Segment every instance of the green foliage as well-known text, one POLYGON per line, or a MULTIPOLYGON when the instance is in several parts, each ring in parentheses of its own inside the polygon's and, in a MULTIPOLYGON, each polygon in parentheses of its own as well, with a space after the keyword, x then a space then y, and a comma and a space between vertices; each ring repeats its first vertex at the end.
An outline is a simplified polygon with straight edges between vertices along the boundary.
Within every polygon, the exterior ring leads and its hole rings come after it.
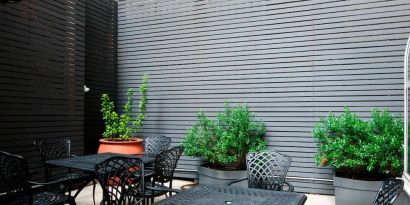
POLYGON ((315 125, 313 132, 313 136, 319 147, 316 157, 317 164, 321 166, 331 165, 338 171, 346 172, 348 176, 353 177, 362 173, 377 175, 392 176, 396 176, 401 175, 403 164, 403 152, 404 130, 402 118, 396 118, 387 111, 372 110, 372 119, 368 121, 362 120, 355 114, 351 113, 349 109, 345 108, 344 112, 339 116, 334 116, 331 112, 327 119, 323 119, 315 125))
POLYGON ((124 113, 120 115, 115 111, 114 103, 107 94, 102 94, 101 101, 101 110, 105 124, 105 130, 103 133, 103 138, 120 138, 126 140, 130 137, 132 132, 137 132, 141 129, 143 125, 143 121, 145 117, 147 100, 147 94, 148 86, 147 88, 148 81, 148 77, 145 73, 143 77, 143 82, 140 86, 139 89, 141 97, 139 105, 139 114, 134 121, 132 118, 133 104, 133 90, 130 88, 127 93, 127 101, 124 108, 124 113))
POLYGON ((256 121, 254 113, 250 112, 247 105, 238 105, 235 107, 231 107, 226 102, 224 112, 217 114, 216 120, 212 120, 208 119, 203 111, 198 112, 198 120, 188 131, 185 139, 183 145, 185 149, 185 153, 189 156, 201 157, 207 160, 213 168, 234 169, 232 170, 243 168, 246 154, 250 151, 257 151, 264 150, 266 146, 266 143, 263 138, 265 134, 265 127, 263 121, 256 121))
POLYGON ((141 97, 139 104, 139 113, 140 113, 132 123, 133 124, 134 132, 137 132, 142 129, 143 125, 143 122, 145 118, 146 109, 146 105, 148 100, 147 98, 148 84, 147 86, 148 79, 148 75, 146 74, 144 74, 143 79, 143 83, 140 85, 139 90, 141 97))

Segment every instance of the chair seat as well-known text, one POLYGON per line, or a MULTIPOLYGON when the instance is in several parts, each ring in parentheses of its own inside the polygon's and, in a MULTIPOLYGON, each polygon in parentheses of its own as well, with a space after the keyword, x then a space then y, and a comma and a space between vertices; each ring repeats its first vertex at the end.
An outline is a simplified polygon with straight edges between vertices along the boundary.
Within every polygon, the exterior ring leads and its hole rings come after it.
POLYGON ((53 192, 65 193, 66 191, 71 192, 72 190, 79 189, 79 190, 86 186, 89 182, 93 180, 92 176, 88 174, 71 173, 67 173, 65 174, 57 175, 52 177, 50 181, 60 181, 61 183, 53 185, 54 186, 48 186, 47 190, 53 192))
MULTIPOLYGON (((43 193, 34 194, 33 197, 33 205, 57 205, 64 204, 72 202, 71 204, 74 204, 74 198, 68 195, 61 194, 52 192, 41 192, 43 193)), ((29 200, 28 196, 23 195, 21 196, 15 196, 6 204, 13 205, 24 205, 28 204, 29 200)))
POLYGON ((154 176, 155 175, 155 171, 154 170, 150 170, 146 169, 144 172, 144 177, 146 178, 150 178, 154 176))
POLYGON ((68 195, 61 194, 57 193, 49 192, 44 192, 36 194, 33 197, 33 204, 38 205, 50 205, 67 203, 71 201, 74 202, 74 198, 68 195))
POLYGON ((87 174, 71 173, 66 173, 68 174, 63 174, 54 176, 50 179, 53 181, 61 181, 74 182, 78 182, 87 180, 91 180, 92 178, 92 176, 87 174))
POLYGON ((145 197, 147 198, 151 198, 153 196, 155 197, 163 195, 169 191, 165 191, 170 188, 169 187, 161 184, 155 183, 155 185, 153 186, 146 186, 145 193, 145 197), (158 189, 154 191, 153 190, 153 194, 152 194, 152 190, 149 189, 158 189), (165 190, 160 190, 160 189, 164 189, 165 190))

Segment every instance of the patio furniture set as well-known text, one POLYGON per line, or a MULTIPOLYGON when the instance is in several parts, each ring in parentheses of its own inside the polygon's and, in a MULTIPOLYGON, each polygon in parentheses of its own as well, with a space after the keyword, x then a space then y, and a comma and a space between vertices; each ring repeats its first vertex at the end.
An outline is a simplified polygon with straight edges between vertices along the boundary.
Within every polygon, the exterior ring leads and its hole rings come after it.
MULTIPOLYGON (((200 184, 184 191, 173 189, 172 184, 174 172, 184 148, 179 146, 168 149, 171 142, 169 137, 148 137, 145 141, 145 153, 141 156, 112 153, 104 153, 80 156, 73 156, 70 152, 70 140, 66 138, 36 140, 34 143, 39 152, 45 168, 45 182, 40 183, 31 181, 31 174, 26 161, 23 157, 0 151, 0 182, 5 188, 1 203, 10 204, 68 204, 73 205, 78 194, 88 184, 93 183, 93 192, 95 192, 96 180, 101 185, 103 192, 103 198, 101 204, 154 204, 154 197, 165 195, 169 197, 156 204, 165 205, 193 204, 200 205, 212 204, 216 205, 229 204, 279 204, 300 205, 305 203, 307 197, 301 193, 295 193, 292 185, 284 180, 292 159, 289 156, 270 151, 265 151, 257 153, 249 153, 246 158, 248 175, 246 178, 236 180, 224 185, 200 184), (248 179, 248 188, 232 186, 231 185, 244 179, 248 179), (68 168, 68 172, 62 174, 60 168, 68 168), (75 195, 70 194, 76 189, 75 195), (173 197, 171 193, 177 193, 173 197)), ((385 204, 392 204, 403 189, 403 181, 398 179, 389 179, 384 182, 375 198, 374 205, 385 204)))

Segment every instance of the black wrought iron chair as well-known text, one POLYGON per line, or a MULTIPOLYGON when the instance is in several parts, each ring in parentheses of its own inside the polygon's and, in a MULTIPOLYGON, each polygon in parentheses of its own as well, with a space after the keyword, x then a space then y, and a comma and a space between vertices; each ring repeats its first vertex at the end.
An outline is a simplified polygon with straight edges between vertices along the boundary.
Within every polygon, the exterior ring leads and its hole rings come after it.
POLYGON ((149 137, 145 138, 144 143, 144 155, 147 156, 152 157, 156 157, 156 155, 168 149, 171 143, 171 138, 170 138, 163 136, 157 136, 153 137, 149 137))
POLYGON ((154 201, 154 197, 164 195, 168 193, 172 196, 172 192, 180 192, 172 188, 172 184, 174 172, 180 157, 183 152, 183 147, 178 146, 162 152, 156 156, 153 180, 152 181, 150 186, 146 186, 145 198, 150 199, 152 204, 154 201), (169 186, 166 186, 165 183, 169 183, 169 186))
MULTIPOLYGON (((155 158, 159 153, 168 149, 171 143, 171 138, 170 138, 163 136, 158 136, 152 137, 146 137, 144 141, 144 155, 146 156, 155 158)), ((151 179, 154 174, 154 169, 155 163, 150 163, 152 164, 148 164, 145 168, 145 174, 147 181, 151 180, 153 179, 151 179)))
POLYGON ((145 204, 144 195, 145 190, 144 181, 144 165, 142 160, 137 158, 116 157, 112 157, 100 163, 95 166, 95 174, 102 188, 103 192, 103 199, 101 204, 108 205, 124 205, 145 204))
POLYGON ((287 155, 281 154, 277 152, 271 151, 264 151, 262 152, 248 153, 246 157, 247 171, 247 177, 245 178, 239 179, 229 183, 226 185, 231 185, 240 181, 247 179, 249 188, 267 189, 268 190, 285 191, 284 187, 287 186, 288 187, 286 191, 294 191, 293 187, 290 183, 286 182, 286 175, 290 166, 291 162, 291 157, 287 155))
POLYGON ((392 205, 398 197, 402 191, 403 189, 404 184, 403 180, 399 179, 388 179, 383 182, 373 202, 373 205, 392 205))
POLYGON ((34 140, 34 144, 38 151, 40 155, 45 171, 45 177, 47 181, 59 181, 63 180, 68 183, 61 185, 58 189, 62 192, 68 191, 71 195, 71 192, 74 188, 73 184, 80 184, 79 189, 73 197, 77 197, 78 193, 90 182, 93 182, 93 198, 95 202, 95 190, 96 184, 91 174, 72 173, 69 168, 68 171, 62 172, 61 171, 57 174, 55 174, 60 168, 48 165, 45 162, 48 160, 62 159, 64 158, 77 157, 71 154, 71 140, 68 138, 43 138, 34 140))
POLYGON ((74 197, 68 195, 32 189, 32 186, 48 186, 63 183, 63 181, 59 181, 43 183, 33 182, 29 181, 31 177, 29 173, 28 166, 26 160, 20 156, 7 153, 7 152, 0 151, 0 179, 5 187, 4 188, 6 191, 6 196, 2 199, 2 203, 13 205, 20 205, 24 204, 35 205, 42 205, 46 204, 51 205, 57 205, 66 204, 75 205, 74 197))

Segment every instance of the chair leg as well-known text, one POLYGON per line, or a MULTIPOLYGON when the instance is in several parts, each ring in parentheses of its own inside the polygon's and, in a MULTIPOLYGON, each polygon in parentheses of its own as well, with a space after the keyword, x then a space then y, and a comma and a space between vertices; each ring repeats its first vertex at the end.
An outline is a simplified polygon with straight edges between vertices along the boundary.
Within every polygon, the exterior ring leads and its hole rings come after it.
POLYGON ((76 205, 76 203, 74 199, 73 199, 69 201, 69 204, 72 205, 76 205))
POLYGON ((82 184, 76 192, 73 197, 76 198, 81 191, 88 185, 90 181, 88 180, 83 183, 85 184, 82 184))
POLYGON ((149 205, 150 203, 150 199, 152 198, 144 198, 144 204, 149 205))
MULTIPOLYGON (((155 198, 154 194, 154 190, 151 190, 151 204, 154 204, 154 196, 155 198)), ((152 180, 152 187, 155 187, 155 182, 156 181, 152 180)))
POLYGON ((71 193, 72 187, 69 185, 68 184, 66 188, 68 188, 68 195, 72 196, 71 195, 71 193))
POLYGON ((92 182, 93 180, 93 201, 94 205, 95 205, 95 194, 96 186, 96 182, 93 178, 92 182))
MULTIPOLYGON (((164 192, 166 193, 164 194, 167 199, 168 197, 168 192, 164 192)), ((161 183, 162 186, 164 186, 164 183, 161 183)))
MULTIPOLYGON (((172 189, 172 177, 169 183, 169 188, 172 189)), ((169 194, 170 198, 172 196, 172 192, 170 190, 169 194)))

